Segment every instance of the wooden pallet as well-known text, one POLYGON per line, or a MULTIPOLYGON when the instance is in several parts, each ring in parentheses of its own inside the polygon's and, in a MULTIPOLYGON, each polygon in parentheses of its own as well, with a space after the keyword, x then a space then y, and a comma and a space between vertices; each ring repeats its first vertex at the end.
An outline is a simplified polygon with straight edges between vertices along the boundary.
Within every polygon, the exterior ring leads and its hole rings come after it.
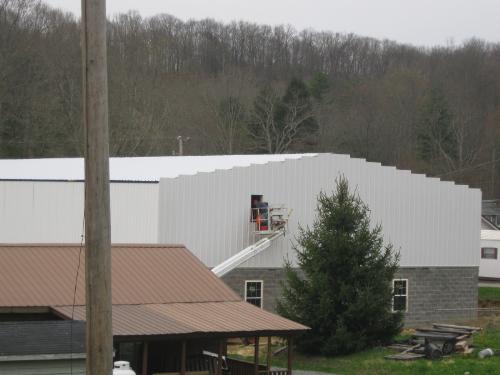
POLYGON ((422 358, 425 358, 425 354, 420 354, 408 352, 406 353, 400 353, 392 355, 388 355, 383 358, 385 358, 390 360, 394 360, 407 361, 414 360, 422 358))

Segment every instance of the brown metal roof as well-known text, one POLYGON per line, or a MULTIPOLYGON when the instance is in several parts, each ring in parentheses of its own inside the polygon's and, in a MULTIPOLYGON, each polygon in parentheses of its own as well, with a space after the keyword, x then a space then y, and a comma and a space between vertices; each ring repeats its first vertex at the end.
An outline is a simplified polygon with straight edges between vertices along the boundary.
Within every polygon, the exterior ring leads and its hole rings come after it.
MULTIPOLYGON (((192 254, 184 247, 180 245, 114 245, 112 251, 112 290, 113 304, 133 305, 138 304, 152 304, 192 302, 240 301, 239 297, 210 271, 192 254)), ((0 245, 0 307, 61 306, 72 305, 76 273, 80 247, 76 245, 30 245, 0 245)), ((85 305, 84 289, 85 262, 84 249, 82 252, 76 298, 76 305, 85 305)))
MULTIPOLYGON (((115 336, 193 335, 218 334, 226 336, 261 333, 274 334, 306 330, 306 327, 260 309, 243 301, 182 245, 115 245, 112 249, 113 332, 115 336)), ((76 273, 79 259, 80 247, 76 245, 0 245, 0 307, 51 307, 54 312, 66 318, 71 318, 76 273)), ((74 320, 85 320, 84 291, 85 257, 82 249, 74 313, 74 320)))
MULTIPOLYGON (((278 334, 288 332, 307 330, 307 327, 263 310, 243 301, 225 302, 183 303, 142 305, 125 305, 113 306, 113 336, 188 335, 196 335, 213 334, 243 336, 247 334, 278 334)), ((72 317, 72 306, 54 308, 55 312, 65 317, 72 317)), ((74 312, 74 319, 79 320, 85 320, 85 307, 77 306, 74 312)))

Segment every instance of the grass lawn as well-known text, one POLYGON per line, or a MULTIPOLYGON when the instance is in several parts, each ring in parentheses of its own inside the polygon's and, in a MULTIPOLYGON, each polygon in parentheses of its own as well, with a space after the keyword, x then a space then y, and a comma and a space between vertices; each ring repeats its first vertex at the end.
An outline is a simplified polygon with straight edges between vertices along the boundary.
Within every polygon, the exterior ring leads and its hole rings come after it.
POLYGON ((494 287, 479 287, 479 300, 482 301, 500 301, 500 288, 494 287))
MULTIPOLYGON (((477 357, 477 351, 487 347, 500 350, 500 327, 487 327, 483 325, 485 329, 474 336, 475 351, 469 355, 456 354, 436 361, 431 361, 423 359, 407 362, 386 360, 382 357, 390 352, 383 348, 378 348, 351 355, 331 358, 325 357, 310 357, 296 354, 294 360, 294 369, 319 371, 337 374, 373 375, 392 374, 439 374, 462 375, 467 371, 472 375, 487 374, 500 374, 500 356, 488 358, 482 360, 477 357)), ((273 366, 286 367, 286 355, 281 355, 272 359, 273 366)), ((252 361, 252 357, 244 357, 244 359, 252 361)), ((264 362, 264 351, 261 357, 264 362)))

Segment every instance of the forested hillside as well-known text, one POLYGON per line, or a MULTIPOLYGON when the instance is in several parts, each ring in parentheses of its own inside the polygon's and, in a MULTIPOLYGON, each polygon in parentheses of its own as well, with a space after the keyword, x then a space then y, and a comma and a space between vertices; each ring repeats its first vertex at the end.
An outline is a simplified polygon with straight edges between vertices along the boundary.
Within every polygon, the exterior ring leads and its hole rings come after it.
MULTIPOLYGON (((209 20, 183 22, 168 14, 145 19, 132 12, 109 19, 108 34, 111 153, 115 155, 171 155, 179 135, 191 138, 185 145, 185 154, 210 154, 276 152, 330 152, 345 153, 481 187, 485 197, 500 195, 500 142, 500 46, 473 39, 461 45, 427 49, 353 35, 297 30, 287 26, 273 27, 240 22, 224 24, 209 20)), ((77 156, 82 154, 81 99, 81 65, 78 19, 32 0, 0 0, 0 158, 77 156)))

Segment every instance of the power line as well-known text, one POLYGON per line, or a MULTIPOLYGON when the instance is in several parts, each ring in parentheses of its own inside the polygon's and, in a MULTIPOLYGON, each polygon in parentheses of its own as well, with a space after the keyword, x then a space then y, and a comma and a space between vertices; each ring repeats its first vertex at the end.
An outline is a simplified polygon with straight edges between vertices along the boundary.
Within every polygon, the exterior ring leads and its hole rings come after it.
POLYGON ((85 217, 83 217, 82 224, 81 240, 79 250, 77 267, 74 285, 73 297, 71 317, 70 330, 70 374, 73 375, 73 333, 74 315, 76 300, 77 287, 78 283, 79 273, 81 265, 81 256, 83 248, 84 241, 85 225, 85 217))

